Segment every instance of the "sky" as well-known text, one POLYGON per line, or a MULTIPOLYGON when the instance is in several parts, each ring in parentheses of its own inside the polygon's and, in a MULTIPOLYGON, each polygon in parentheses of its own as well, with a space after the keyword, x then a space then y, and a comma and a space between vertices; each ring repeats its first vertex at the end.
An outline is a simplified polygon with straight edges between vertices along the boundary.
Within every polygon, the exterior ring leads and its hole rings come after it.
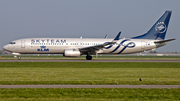
POLYGON ((154 51, 161 52, 180 52, 180 45, 179 47, 180 39, 180 32, 179 34, 180 26, 180 0, 0 0, 0 50, 5 45, 14 40, 25 38, 62 38, 78 38, 81 36, 84 38, 103 38, 107 33, 109 38, 114 38, 120 30, 122 32, 120 38, 128 38, 143 34, 147 32, 166 10, 172 10, 172 13, 165 39, 177 38, 177 40, 168 43, 167 45, 157 49, 154 51))

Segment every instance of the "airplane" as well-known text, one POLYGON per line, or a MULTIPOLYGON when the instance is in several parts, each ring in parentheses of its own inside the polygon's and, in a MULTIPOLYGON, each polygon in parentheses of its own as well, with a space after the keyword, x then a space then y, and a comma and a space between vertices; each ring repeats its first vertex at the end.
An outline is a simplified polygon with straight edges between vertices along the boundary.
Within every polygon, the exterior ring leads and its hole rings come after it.
POLYGON ((86 59, 88 60, 92 60, 92 55, 101 54, 128 54, 132 53, 143 52, 149 50, 153 50, 160 47, 164 46, 170 41, 176 40, 175 38, 173 39, 164 40, 168 27, 168 26, 172 11, 165 11, 165 12, 158 20, 150 29, 147 33, 135 37, 127 38, 120 38, 121 31, 117 35, 114 39, 100 38, 71 38, 29 38, 16 40, 11 42, 3 47, 3 49, 12 52, 13 55, 17 55, 19 60, 21 59, 21 54, 63 54, 63 56, 68 57, 78 57, 82 55, 86 55, 86 59))

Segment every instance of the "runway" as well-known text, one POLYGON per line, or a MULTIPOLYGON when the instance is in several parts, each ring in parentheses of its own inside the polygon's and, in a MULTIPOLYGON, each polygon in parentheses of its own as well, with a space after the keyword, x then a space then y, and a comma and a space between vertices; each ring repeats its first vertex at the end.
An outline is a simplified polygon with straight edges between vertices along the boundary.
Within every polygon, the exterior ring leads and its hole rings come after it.
POLYGON ((0 62, 180 62, 180 60, 0 60, 0 62))
POLYGON ((0 88, 169 88, 167 89, 174 88, 180 88, 180 85, 0 85, 0 88))

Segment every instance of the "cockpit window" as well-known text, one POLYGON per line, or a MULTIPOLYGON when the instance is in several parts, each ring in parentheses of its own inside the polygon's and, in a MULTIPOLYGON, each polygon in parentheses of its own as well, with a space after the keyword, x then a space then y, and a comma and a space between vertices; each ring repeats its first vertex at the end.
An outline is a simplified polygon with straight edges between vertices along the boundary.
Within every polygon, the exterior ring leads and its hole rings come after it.
POLYGON ((11 42, 8 44, 16 44, 16 42, 11 42))

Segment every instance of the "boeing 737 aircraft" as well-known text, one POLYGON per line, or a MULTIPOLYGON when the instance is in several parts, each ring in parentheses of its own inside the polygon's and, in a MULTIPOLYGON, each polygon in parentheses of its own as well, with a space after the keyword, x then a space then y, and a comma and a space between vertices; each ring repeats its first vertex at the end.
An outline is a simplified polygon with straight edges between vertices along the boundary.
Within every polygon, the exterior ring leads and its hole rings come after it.
POLYGON ((114 39, 101 38, 103 39, 87 38, 29 38, 16 40, 11 42, 7 45, 6 45, 2 48, 13 53, 11 54, 18 55, 18 59, 21 59, 20 55, 23 54, 63 54, 63 56, 68 57, 78 57, 81 55, 87 55, 86 59, 91 61, 92 57, 91 55, 100 54, 127 54, 132 53, 143 52, 148 50, 152 50, 165 45, 170 41, 174 40, 176 39, 172 39, 164 40, 168 27, 168 26, 172 11, 166 11, 152 27, 148 32, 142 35, 130 38, 119 38, 121 33, 120 31, 114 39))

